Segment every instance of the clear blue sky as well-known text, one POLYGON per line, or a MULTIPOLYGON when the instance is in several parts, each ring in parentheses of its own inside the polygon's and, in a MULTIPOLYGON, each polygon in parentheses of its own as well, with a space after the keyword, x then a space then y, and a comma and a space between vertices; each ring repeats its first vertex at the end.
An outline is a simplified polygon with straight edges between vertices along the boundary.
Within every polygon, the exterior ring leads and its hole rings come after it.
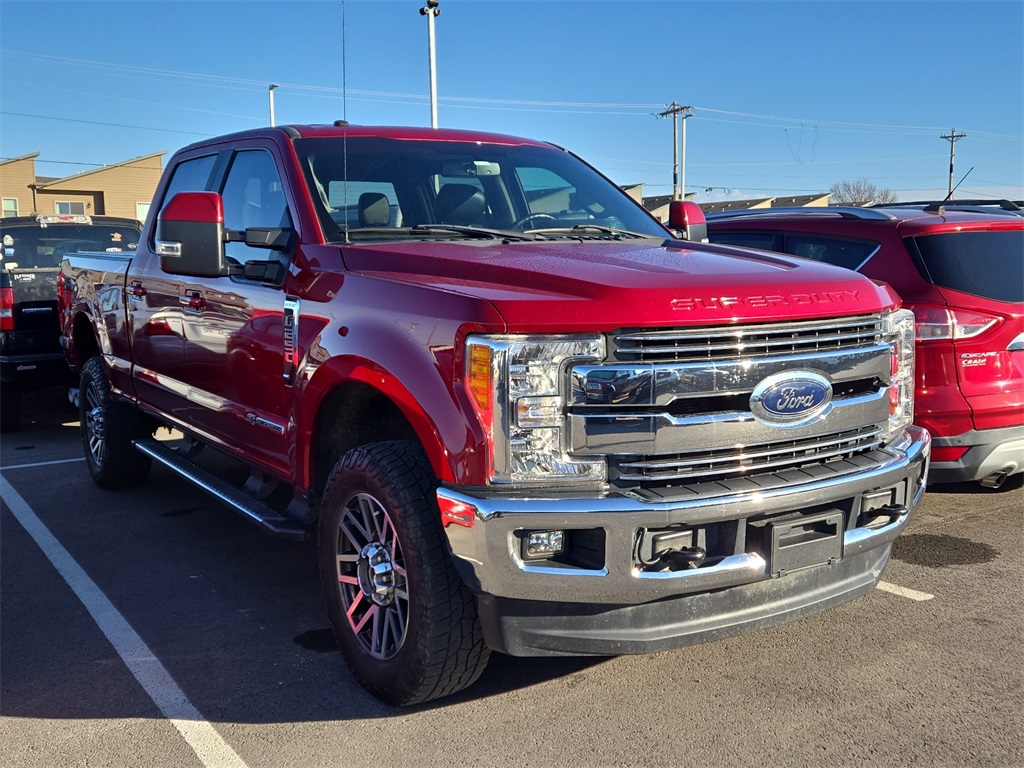
MULTIPOLYGON (((672 121, 652 116, 674 101, 694 107, 687 125, 686 189, 704 199, 806 194, 827 190, 834 181, 864 178, 908 198, 946 194, 951 129, 968 134, 956 143, 956 181, 973 168, 956 195, 1024 197, 1024 1, 913 0, 904 2, 817 0, 798 2, 719 0, 441 0, 436 29, 440 125, 538 137, 573 149, 620 184, 643 183, 648 196, 672 192, 672 121)), ((344 116, 352 123, 429 125, 427 23, 416 0, 277 0, 161 0, 52 2, 48 0, 0 0, 0 158, 39 152, 37 174, 58 177, 182 146, 207 136, 264 125, 269 121, 268 85, 274 82, 277 123, 327 123, 344 116)))

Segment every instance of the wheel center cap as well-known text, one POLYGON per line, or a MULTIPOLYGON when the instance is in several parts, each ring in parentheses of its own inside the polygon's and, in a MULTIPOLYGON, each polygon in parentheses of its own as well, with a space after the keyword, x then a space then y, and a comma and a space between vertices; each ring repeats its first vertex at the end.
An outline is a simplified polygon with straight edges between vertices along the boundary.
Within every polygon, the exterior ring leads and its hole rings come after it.
POLYGON ((362 592, 375 603, 382 606, 388 605, 394 601, 394 570, 390 553, 380 542, 371 542, 363 547, 358 563, 357 570, 359 586, 362 592))
POLYGON ((100 439, 104 438, 105 434, 105 421, 104 412, 102 407, 96 407, 86 412, 86 424, 89 431, 95 438, 100 439))

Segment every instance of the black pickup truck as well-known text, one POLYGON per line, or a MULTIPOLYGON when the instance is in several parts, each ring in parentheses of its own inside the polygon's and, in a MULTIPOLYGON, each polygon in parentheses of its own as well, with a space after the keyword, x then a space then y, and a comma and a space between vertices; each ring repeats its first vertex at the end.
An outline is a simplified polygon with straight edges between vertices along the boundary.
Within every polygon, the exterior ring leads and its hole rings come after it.
POLYGON ((123 252, 136 250, 142 225, 134 219, 104 216, 62 215, 35 216, 0 219, 0 432, 12 431, 19 426, 22 394, 26 389, 75 383, 62 350, 57 310, 57 281, 61 259, 68 252, 87 251, 123 252))

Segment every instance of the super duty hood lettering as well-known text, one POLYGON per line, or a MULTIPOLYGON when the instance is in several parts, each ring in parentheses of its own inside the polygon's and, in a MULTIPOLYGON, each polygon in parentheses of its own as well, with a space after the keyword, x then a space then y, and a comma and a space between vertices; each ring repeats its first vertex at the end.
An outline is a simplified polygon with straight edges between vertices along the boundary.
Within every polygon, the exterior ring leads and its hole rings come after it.
POLYGON ((745 296, 722 296, 688 297, 675 299, 670 303, 673 309, 682 311, 703 310, 722 310, 737 307, 761 308, 809 306, 819 304, 834 304, 855 303, 860 300, 860 292, 855 290, 841 290, 806 293, 749 295, 745 296))

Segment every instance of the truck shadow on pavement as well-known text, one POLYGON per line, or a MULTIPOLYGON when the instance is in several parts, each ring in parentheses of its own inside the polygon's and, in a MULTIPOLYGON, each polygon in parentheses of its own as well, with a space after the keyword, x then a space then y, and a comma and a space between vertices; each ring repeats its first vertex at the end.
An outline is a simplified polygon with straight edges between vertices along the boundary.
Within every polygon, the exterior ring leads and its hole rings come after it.
MULTIPOLYGON (((535 686, 554 684, 605 661, 604 657, 523 659, 494 654, 479 681, 459 694, 408 709, 391 708, 366 693, 349 674, 329 627, 320 592, 315 540, 298 544, 270 537, 164 469, 154 468, 147 484, 113 493, 95 487, 82 463, 47 465, 46 458, 82 455, 76 414, 61 392, 30 399, 21 430, 4 434, 6 478, 131 626, 204 718, 215 723, 273 723, 388 718, 508 696, 535 686)), ((4 509, 0 542, 3 546, 0 639, 1 717, 76 720, 163 717, 97 624, 16 518, 4 509)))

